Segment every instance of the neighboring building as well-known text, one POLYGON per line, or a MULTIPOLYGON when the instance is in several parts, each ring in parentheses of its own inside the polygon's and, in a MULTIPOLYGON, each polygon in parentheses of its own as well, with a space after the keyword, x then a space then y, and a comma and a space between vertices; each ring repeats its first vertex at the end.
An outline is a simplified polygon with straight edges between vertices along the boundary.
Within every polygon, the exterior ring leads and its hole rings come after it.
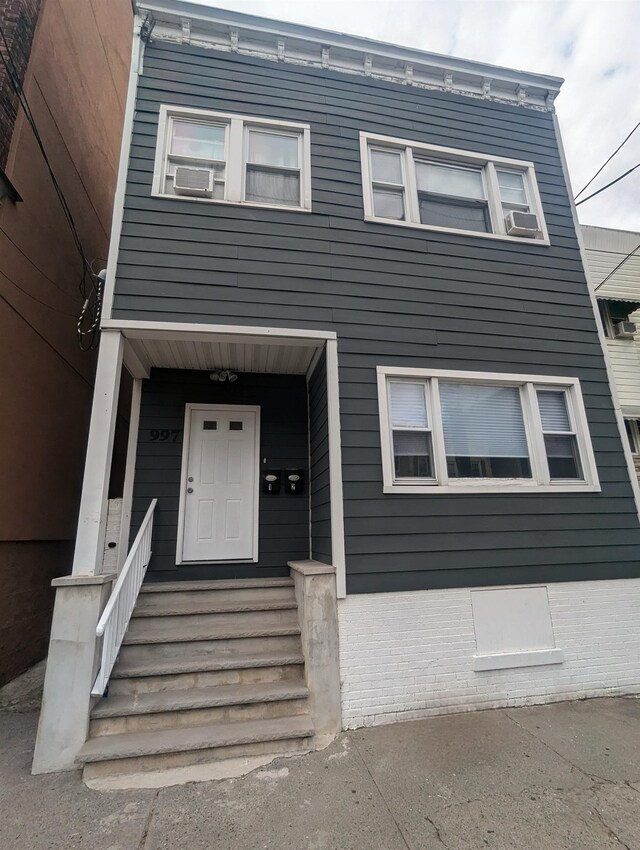
POLYGON ((640 478, 640 340, 636 334, 636 324, 640 319, 640 233, 583 225, 582 230, 588 266, 597 299, 613 374, 613 378, 624 420, 636 470, 640 478))
POLYGON ((455 711, 639 690, 640 526, 621 413, 614 407, 593 296, 587 284, 553 105, 561 80, 170 0, 149 0, 139 5, 110 255, 95 396, 73 574, 59 584, 34 771, 85 765, 86 780, 115 787, 129 773, 172 767, 172 781, 236 770, 322 743, 339 729, 455 711), (135 379, 120 537, 132 547, 113 594, 103 560, 116 389, 123 364, 135 379), (94 665, 95 626, 108 597, 100 623, 101 661, 94 665))
POLYGON ((8 73, 10 65, 16 84, 22 87, 49 163, 75 220, 86 256, 105 261, 116 180, 129 55, 128 42, 132 16, 129 0, 63 0, 0 0, 0 319, 1 397, 3 412, 0 429, 0 687, 46 655, 54 597, 50 580, 71 570, 96 359, 94 354, 82 352, 77 343, 76 326, 84 300, 79 291, 82 265, 50 173, 8 73))

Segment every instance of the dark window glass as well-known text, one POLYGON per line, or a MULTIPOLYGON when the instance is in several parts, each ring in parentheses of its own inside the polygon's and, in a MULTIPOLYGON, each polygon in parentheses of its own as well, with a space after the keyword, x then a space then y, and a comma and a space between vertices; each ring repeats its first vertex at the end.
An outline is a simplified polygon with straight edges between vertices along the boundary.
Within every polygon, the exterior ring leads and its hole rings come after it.
POLYGON ((214 420, 205 420, 203 423, 203 430, 217 430, 218 423, 214 420))
POLYGON ((582 480, 583 477, 577 444, 576 435, 545 435, 544 437, 551 480, 582 480))
POLYGON ((239 431, 243 430, 243 422, 241 421, 230 421, 229 426, 229 430, 234 431, 239 431))
POLYGON ((393 433, 394 463, 396 478, 428 478, 433 477, 432 466, 430 433, 422 431, 395 431, 393 433))
POLYGON ((490 232, 490 227, 487 206, 483 202, 458 200, 433 196, 419 195, 419 206, 421 223, 430 225, 482 232, 490 232))

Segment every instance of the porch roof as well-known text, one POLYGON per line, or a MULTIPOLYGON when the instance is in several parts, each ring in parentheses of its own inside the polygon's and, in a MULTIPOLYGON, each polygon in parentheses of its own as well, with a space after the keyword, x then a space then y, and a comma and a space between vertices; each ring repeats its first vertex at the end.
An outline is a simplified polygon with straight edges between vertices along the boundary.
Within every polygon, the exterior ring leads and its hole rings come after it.
MULTIPOLYGON (((131 326, 128 322, 122 322, 119 327, 125 338, 124 362, 130 373, 136 378, 147 378, 151 368, 210 370, 229 370, 241 372, 306 375, 312 370, 327 338, 335 338, 335 333, 329 332, 276 328, 243 328, 216 326, 183 327, 177 324, 171 328, 131 326)), ((112 321, 107 324, 114 328, 120 323, 112 321)))

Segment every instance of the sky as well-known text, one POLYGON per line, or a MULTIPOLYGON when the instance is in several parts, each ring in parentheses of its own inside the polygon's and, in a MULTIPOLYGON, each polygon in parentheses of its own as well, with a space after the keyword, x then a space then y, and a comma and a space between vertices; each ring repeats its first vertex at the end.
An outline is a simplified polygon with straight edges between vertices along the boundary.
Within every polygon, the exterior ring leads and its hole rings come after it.
MULTIPOLYGON (((202 4, 358 35, 433 52, 561 77, 566 79, 556 103, 574 194, 581 189, 640 120, 640 0, 218 0, 194 0, 202 4)), ((579 220, 584 224, 640 231, 640 168, 614 186, 578 207, 579 220)), ((590 194, 640 161, 640 127, 583 196, 590 194)))

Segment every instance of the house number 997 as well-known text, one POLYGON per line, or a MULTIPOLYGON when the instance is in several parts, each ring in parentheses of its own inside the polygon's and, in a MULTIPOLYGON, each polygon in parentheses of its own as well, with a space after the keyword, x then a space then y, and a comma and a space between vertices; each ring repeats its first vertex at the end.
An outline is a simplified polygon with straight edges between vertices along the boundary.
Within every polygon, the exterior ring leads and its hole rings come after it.
POLYGON ((181 432, 180 429, 153 429, 149 431, 151 441, 169 441, 176 443, 181 432))

